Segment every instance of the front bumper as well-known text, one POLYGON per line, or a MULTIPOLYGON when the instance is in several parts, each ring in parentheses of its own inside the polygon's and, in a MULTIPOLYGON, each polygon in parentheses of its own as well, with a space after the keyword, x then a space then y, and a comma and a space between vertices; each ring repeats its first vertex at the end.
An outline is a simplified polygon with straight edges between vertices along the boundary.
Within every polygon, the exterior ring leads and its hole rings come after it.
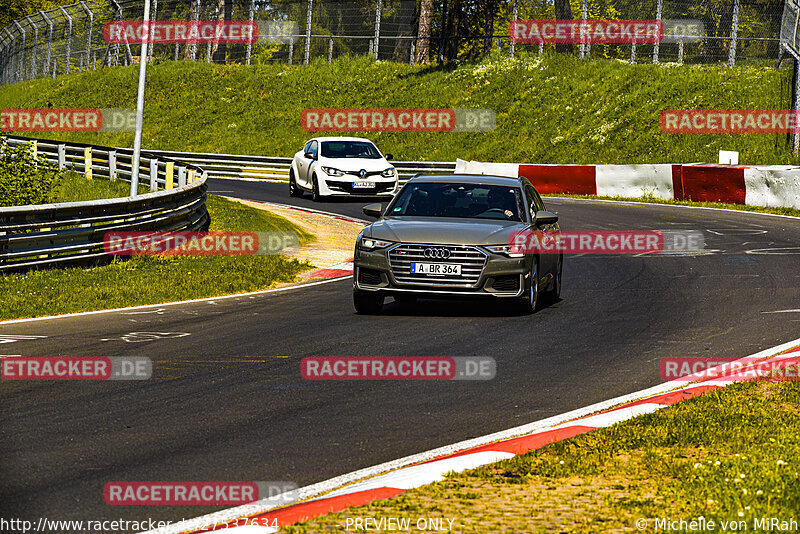
MULTIPOLYGON (((357 246, 354 255, 353 289, 359 291, 380 292, 389 295, 397 293, 409 293, 448 296, 464 296, 510 298, 521 297, 530 286, 530 272, 532 264, 532 255, 521 258, 512 258, 492 253, 480 247, 472 247, 482 252, 487 257, 477 276, 464 283, 437 281, 436 277, 420 277, 418 281, 404 271, 397 273, 397 263, 393 265, 390 259, 390 251, 402 245, 395 245, 387 249, 372 251, 360 250, 357 246)), ((426 260, 433 262, 440 262, 443 260, 426 260)))
POLYGON ((321 195, 334 196, 338 195, 347 196, 393 196, 399 188, 399 182, 397 177, 391 178, 386 178, 379 176, 372 176, 362 179, 354 175, 347 174, 340 177, 329 176, 322 173, 317 175, 321 195), (361 187, 355 187, 354 183, 370 182, 374 186, 367 188, 361 187))

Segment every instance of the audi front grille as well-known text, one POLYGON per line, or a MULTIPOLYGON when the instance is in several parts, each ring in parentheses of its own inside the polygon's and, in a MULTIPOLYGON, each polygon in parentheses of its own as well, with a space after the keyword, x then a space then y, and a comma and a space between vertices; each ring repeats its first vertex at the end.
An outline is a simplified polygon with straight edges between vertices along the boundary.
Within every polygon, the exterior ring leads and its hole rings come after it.
POLYGON ((461 288, 471 288, 476 286, 487 261, 487 254, 475 246, 455 245, 400 244, 391 248, 388 253, 391 270, 398 284, 433 286, 461 288), (461 264, 461 277, 424 274, 411 274, 411 262, 461 264))

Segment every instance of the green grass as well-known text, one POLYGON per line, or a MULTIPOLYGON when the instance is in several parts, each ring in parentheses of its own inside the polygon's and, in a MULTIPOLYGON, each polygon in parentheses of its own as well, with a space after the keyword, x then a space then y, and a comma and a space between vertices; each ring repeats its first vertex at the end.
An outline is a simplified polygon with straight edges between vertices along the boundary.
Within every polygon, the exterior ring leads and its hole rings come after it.
POLYGON ((796 439, 800 426, 800 385, 796 382, 747 382, 736 384, 655 412, 474 470, 449 475, 444 481, 409 491, 398 497, 287 528, 287 533, 336 531, 344 528, 347 518, 418 517, 455 518, 454 529, 461 532, 635 532, 635 520, 646 519, 648 532, 655 532, 655 519, 665 518, 690 520, 701 516, 715 521, 718 533, 722 521, 745 521, 752 532, 755 519, 774 517, 786 520, 800 516, 800 442, 796 439))
MULTIPOLYGON (((87 201, 102 199, 126 197, 130 194, 130 184, 119 180, 112 182, 107 179, 99 178, 88 179, 85 175, 74 172, 66 172, 62 178, 56 181, 51 189, 51 196, 49 201, 53 203, 87 201)), ((140 193, 145 193, 150 191, 140 186, 140 193)))
MULTIPOLYGON (((665 134, 659 128, 659 114, 662 109, 701 108, 785 109, 789 104, 788 85, 791 69, 774 70, 772 61, 728 68, 720 65, 631 64, 615 60, 582 61, 572 56, 521 54, 516 60, 494 56, 478 63, 447 67, 411 66, 359 57, 338 59, 330 65, 320 59, 308 67, 280 65, 210 65, 198 62, 167 62, 148 66, 144 148, 291 156, 311 135, 300 128, 300 113, 304 108, 375 107, 492 108, 497 114, 497 127, 492 133, 391 133, 369 134, 385 152, 392 152, 399 159, 452 160, 456 158, 495 161, 546 163, 671 163, 716 161, 719 149, 738 150, 742 164, 800 164, 800 158, 787 151, 785 134, 665 134)), ((36 80, 0 88, 0 108, 29 107, 33 108, 62 107, 134 108, 138 66, 130 66, 36 80)), ((91 134, 50 134, 46 137, 110 145, 131 146, 134 133, 99 133, 91 134)))
MULTIPOLYGON (((111 264, 90 268, 66 268, 0 275, 0 293, 3 297, 0 307, 0 320, 78 312, 190 299, 266 289, 277 283, 293 281, 297 273, 308 268, 308 264, 276 255, 258 256, 134 256, 127 260, 117 257, 111 264)), ((207 204, 212 220, 210 231, 292 231, 299 235, 302 244, 314 238, 281 217, 209 194, 207 204)), ((111 190, 122 184, 110 184, 111 190)), ((74 200, 75 192, 66 196, 74 200)))

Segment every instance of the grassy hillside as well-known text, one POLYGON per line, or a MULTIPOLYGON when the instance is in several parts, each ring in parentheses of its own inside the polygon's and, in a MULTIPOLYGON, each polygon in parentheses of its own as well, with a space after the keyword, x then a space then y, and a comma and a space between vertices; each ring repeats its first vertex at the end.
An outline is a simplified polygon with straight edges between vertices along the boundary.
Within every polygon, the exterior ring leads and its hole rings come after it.
MULTIPOLYGON (((658 128, 661 109, 700 108, 786 109, 790 70, 775 71, 772 64, 740 66, 733 69, 715 65, 629 64, 614 60, 581 61, 573 57, 532 55, 513 59, 494 57, 479 63, 446 68, 418 67, 359 58, 342 58, 329 65, 321 60, 309 67, 280 65, 224 66, 185 62, 156 64, 148 68, 144 148, 226 152, 290 156, 311 136, 300 128, 300 113, 304 108, 421 107, 486 107, 497 111, 497 128, 492 133, 399 133, 367 134, 385 151, 394 153, 398 159, 453 160, 457 158, 497 161, 554 163, 639 163, 716 161, 718 149, 740 150, 740 162, 749 164, 800 163, 785 147, 786 134, 665 134, 658 128)), ((137 67, 133 66, 39 80, 0 88, 0 107, 135 107, 137 67)), ((133 133, 101 134, 50 134, 46 136, 100 144, 131 145, 133 133)))

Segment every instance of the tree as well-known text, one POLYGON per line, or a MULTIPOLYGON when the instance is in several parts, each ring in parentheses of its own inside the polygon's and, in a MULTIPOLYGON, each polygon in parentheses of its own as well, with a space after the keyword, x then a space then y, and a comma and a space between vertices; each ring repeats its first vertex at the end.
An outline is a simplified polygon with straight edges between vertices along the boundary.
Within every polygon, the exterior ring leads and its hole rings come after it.
POLYGON ((420 6, 420 11, 418 29, 418 35, 416 51, 416 58, 415 63, 429 63, 430 59, 430 43, 433 13, 433 0, 422 0, 420 6))

